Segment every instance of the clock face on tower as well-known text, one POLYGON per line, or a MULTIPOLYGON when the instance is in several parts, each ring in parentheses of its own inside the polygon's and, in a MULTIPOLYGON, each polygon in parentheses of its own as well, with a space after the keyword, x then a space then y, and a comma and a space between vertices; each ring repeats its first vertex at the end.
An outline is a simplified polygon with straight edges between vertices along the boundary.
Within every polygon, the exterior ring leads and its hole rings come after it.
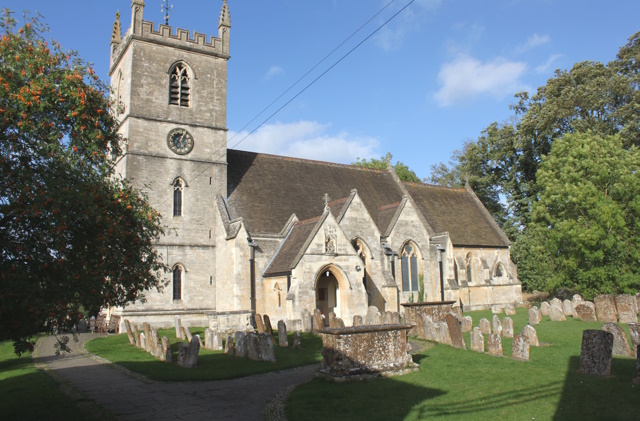
POLYGON ((175 128, 169 132, 167 139, 167 143, 169 148, 175 153, 180 155, 184 155, 189 153, 193 149, 194 143, 193 137, 186 129, 180 128, 175 128))

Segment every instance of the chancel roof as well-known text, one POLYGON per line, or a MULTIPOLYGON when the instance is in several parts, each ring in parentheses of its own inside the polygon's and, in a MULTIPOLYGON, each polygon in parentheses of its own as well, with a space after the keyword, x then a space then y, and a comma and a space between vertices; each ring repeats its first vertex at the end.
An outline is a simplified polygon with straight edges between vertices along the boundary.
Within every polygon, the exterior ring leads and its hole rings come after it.
POLYGON ((453 246, 474 246, 505 247, 509 246, 510 242, 472 191, 462 188, 450 188, 417 183, 403 183, 405 187, 419 209, 435 232, 448 232, 453 246))
MULTIPOLYGON (((234 150, 227 150, 228 171, 227 175, 228 201, 231 211, 235 213, 232 217, 242 217, 247 230, 252 234, 269 233, 280 233, 291 215, 295 213, 299 220, 311 219, 323 213, 324 207, 323 196, 327 193, 331 201, 349 197, 353 188, 357 189, 357 193, 374 221, 378 221, 378 209, 382 206, 398 202, 402 199, 402 190, 390 173, 385 170, 374 170, 353 166, 292 158, 234 150)), ((330 207, 334 213, 338 210, 340 203, 330 203, 330 207)))

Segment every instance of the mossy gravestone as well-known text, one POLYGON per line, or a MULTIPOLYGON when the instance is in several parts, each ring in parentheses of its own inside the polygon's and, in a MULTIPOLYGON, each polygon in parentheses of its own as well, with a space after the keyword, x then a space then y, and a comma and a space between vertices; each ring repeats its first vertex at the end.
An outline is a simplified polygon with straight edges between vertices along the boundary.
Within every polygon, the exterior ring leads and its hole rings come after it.
POLYGON ((583 333, 580 358, 580 372, 587 375, 607 376, 610 374, 613 345, 614 338, 612 333, 600 330, 585 330, 583 333))

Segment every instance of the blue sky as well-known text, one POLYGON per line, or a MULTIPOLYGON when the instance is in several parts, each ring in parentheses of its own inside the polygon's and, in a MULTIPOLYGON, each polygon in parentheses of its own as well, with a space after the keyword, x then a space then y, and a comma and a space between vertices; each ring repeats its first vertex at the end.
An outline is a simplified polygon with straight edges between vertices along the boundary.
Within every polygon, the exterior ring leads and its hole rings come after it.
MULTIPOLYGON (((343 163, 393 153, 393 162, 403 161, 421 177, 428 177, 431 164, 449 160, 452 152, 480 134, 492 121, 504 121, 513 115, 509 108, 515 92, 523 90, 534 91, 551 77, 555 69, 569 69, 575 63, 585 60, 608 62, 636 31, 640 31, 640 1, 516 0, 415 0, 412 4, 236 148, 343 163)), ((352 33, 384 7, 391 0, 228 0, 231 16, 231 58, 228 69, 228 125, 231 137, 352 33)), ((26 9, 42 13, 51 29, 51 37, 59 41, 65 49, 76 49, 83 59, 93 63, 100 77, 107 80, 110 36, 116 10, 120 10, 123 33, 130 22, 130 0, 4 0, 4 6, 18 12, 26 9)), ((222 0, 174 0, 169 25, 215 36, 222 0)), ((264 114, 231 140, 231 146, 382 24, 411 0, 395 0, 364 28, 264 114)), ((162 23, 161 0, 145 0, 144 19, 162 23)))

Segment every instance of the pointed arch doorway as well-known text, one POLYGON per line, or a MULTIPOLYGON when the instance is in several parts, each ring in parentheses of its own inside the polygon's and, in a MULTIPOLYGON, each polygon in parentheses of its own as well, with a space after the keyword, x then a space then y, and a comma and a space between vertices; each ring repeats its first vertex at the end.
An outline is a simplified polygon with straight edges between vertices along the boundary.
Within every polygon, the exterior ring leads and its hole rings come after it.
POLYGON ((316 284, 316 306, 324 316, 325 324, 328 324, 330 312, 334 312, 338 318, 340 315, 340 288, 338 279, 332 268, 326 268, 317 275, 316 284))

